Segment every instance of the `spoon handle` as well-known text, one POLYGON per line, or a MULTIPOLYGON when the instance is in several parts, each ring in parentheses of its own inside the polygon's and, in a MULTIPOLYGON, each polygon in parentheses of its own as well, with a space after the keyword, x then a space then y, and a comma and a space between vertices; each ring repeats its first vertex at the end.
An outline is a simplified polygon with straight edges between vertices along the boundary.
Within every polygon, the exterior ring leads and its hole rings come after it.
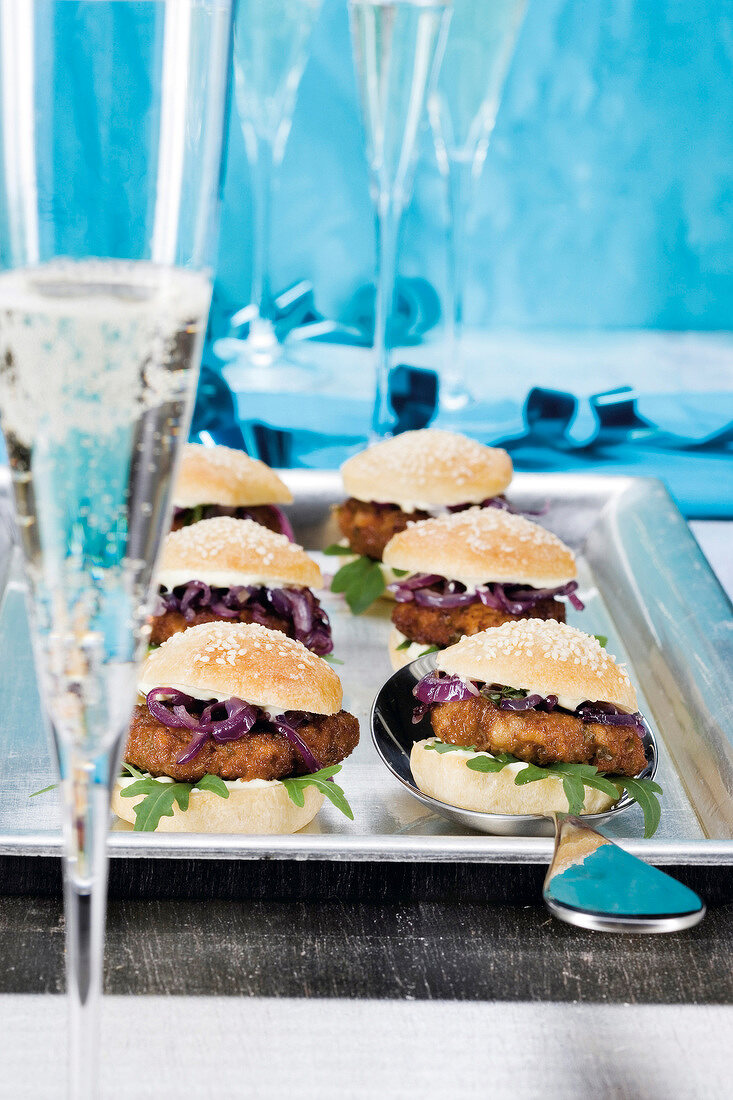
POLYGON ((634 933, 656 933, 677 931, 694 926, 704 917, 706 905, 693 891, 670 876, 630 854, 575 816, 555 814, 556 833, 554 853, 543 887, 543 900, 552 914, 568 923, 593 930, 634 933))

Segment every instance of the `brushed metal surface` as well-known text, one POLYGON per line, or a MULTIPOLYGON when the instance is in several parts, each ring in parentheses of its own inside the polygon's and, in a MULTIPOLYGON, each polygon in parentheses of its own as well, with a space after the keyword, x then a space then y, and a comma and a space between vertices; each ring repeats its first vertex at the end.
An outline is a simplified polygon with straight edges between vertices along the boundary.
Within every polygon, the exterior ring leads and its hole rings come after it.
MULTIPOLYGON (((682 519, 662 487, 656 481, 597 476, 519 474, 512 486, 512 500, 528 507, 552 502, 542 521, 572 545, 580 555, 580 588, 587 610, 579 614, 570 610, 569 621, 592 633, 607 634, 609 651, 628 664, 659 746, 658 780, 664 789, 662 822, 656 837, 644 841, 641 811, 634 806, 605 825, 603 831, 638 856, 661 864, 733 862, 733 768, 733 723, 723 721, 723 709, 733 696, 733 673, 710 653, 730 637, 731 607, 682 519), (701 743, 706 754, 704 776, 681 779, 674 762, 694 759, 694 743, 701 743), (654 549, 655 531, 675 545, 654 549), (689 575, 673 573, 678 568, 696 573, 692 590, 689 575), (684 604, 687 591, 693 591, 695 608, 684 604), (719 694, 710 693, 712 679, 719 679, 719 694)), ((369 713, 375 694, 392 673, 386 650, 390 606, 384 601, 360 618, 352 618, 339 598, 327 592, 322 597, 333 622, 336 655, 346 662, 338 670, 344 684, 345 706, 360 718, 362 741, 340 775, 355 813, 354 823, 327 804, 307 830, 287 837, 208 836, 191 834, 136 834, 118 824, 110 837, 110 854, 125 857, 435 861, 549 863, 553 841, 544 837, 504 837, 479 835, 430 811, 402 789, 379 760, 369 738, 369 713)), ((24 607, 23 582, 17 564, 0 557, 0 576, 9 573, 0 612, 0 666, 5 671, 0 686, 0 853, 50 854, 61 851, 56 793, 28 797, 55 779, 41 719, 24 607)), ((326 546, 336 535, 329 508, 341 495, 338 472, 298 470, 285 473, 297 499, 292 514, 298 538, 310 549, 326 546)), ((317 555, 325 572, 333 571, 335 559, 317 555)))

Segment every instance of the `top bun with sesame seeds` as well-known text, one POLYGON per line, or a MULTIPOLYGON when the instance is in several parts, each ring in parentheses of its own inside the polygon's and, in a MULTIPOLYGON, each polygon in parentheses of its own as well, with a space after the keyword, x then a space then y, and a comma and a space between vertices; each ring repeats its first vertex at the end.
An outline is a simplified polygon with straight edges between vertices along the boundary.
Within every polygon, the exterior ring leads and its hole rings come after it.
POLYGON ((350 496, 359 500, 398 504, 404 512, 437 507, 480 502, 503 492, 510 483, 513 473, 512 461, 506 451, 486 446, 463 435, 437 429, 422 429, 406 432, 375 444, 347 460, 341 467, 344 488, 350 496))
POLYGON ((524 517, 494 508, 472 508, 463 511, 413 523, 391 538, 384 550, 383 561, 387 567, 412 573, 437 574, 471 587, 489 582, 530 585, 535 588, 556 588, 576 578, 577 570, 573 553, 556 535, 524 517))
POLYGON ((559 706, 573 711, 584 701, 610 703, 624 711, 636 714, 638 706, 635 690, 624 667, 619 665, 594 637, 555 620, 526 619, 509 622, 463 639, 437 655, 436 666, 441 671, 467 679, 502 685, 544 696, 557 695, 559 706))
POLYGON ((259 625, 217 622, 195 626, 174 635, 149 655, 143 667, 138 689, 144 696, 155 688, 168 687, 179 690, 195 698, 224 700, 235 697, 262 708, 270 707, 280 713, 292 710, 305 711, 320 715, 334 715, 342 709, 342 688, 339 678, 330 665, 293 639, 259 625))
POLYGON ((221 446, 208 447, 197 444, 186 444, 183 449, 183 455, 173 495, 174 506, 180 508, 192 508, 199 505, 216 504, 233 507, 257 506, 267 504, 291 503, 293 499, 291 492, 277 474, 261 461, 252 458, 243 451, 221 446))
POLYGON ((311 587, 322 588, 323 581, 320 569, 302 548, 283 535, 275 533, 251 520, 222 516, 202 520, 173 532, 166 537, 157 578, 159 584, 170 590, 195 579, 215 587, 229 587, 237 585, 255 585, 311 587))

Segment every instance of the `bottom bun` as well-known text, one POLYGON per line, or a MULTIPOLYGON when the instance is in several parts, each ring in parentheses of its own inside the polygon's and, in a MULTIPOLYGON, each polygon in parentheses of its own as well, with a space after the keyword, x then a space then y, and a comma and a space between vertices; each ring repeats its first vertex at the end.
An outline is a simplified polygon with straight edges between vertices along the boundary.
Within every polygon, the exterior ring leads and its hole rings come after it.
MULTIPOLYGON (((414 743, 410 759, 412 773, 416 784, 422 792, 446 804, 465 809, 508 815, 547 814, 555 811, 568 812, 569 806, 560 778, 550 777, 518 787, 513 780, 524 764, 510 764, 498 772, 485 773, 471 770, 465 765, 468 759, 491 754, 460 751, 441 753, 427 749, 427 745, 434 743, 435 737, 414 743)), ((583 814, 601 813, 610 808, 618 800, 586 786, 583 814)))
POLYGON ((393 670, 397 671, 421 656, 432 647, 427 643, 411 643, 409 647, 404 649, 397 648, 407 639, 397 628, 393 627, 388 638, 388 653, 393 670))
MULTIPOLYGON (((162 816, 155 831, 162 832, 213 833, 226 834, 290 834, 302 829, 316 816, 325 798, 313 785, 303 788, 304 804, 301 808, 292 802, 284 786, 277 781, 267 782, 255 780, 251 782, 227 782, 230 796, 226 799, 210 791, 192 789, 187 810, 183 812, 176 802, 173 806, 173 816, 162 816)), ((144 796, 125 798, 121 796, 122 789, 135 780, 123 778, 118 780, 113 789, 111 806, 114 813, 124 821, 135 824, 134 808, 144 796)))

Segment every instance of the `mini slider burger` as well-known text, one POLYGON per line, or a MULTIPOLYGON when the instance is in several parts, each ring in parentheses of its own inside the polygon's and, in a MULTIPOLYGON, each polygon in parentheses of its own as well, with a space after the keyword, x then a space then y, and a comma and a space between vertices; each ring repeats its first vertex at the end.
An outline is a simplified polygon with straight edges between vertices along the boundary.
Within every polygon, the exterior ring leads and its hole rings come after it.
POLYGON ((355 554, 379 561, 389 540, 409 524, 431 516, 474 506, 508 508, 508 503, 502 495, 512 479, 512 462, 506 451, 486 446, 463 435, 436 429, 424 429, 406 432, 375 444, 346 461, 341 468, 343 483, 349 498, 335 509, 339 526, 349 548, 355 554))
POLYGON ((594 813, 608 809, 619 798, 625 785, 634 798, 642 783, 650 795, 662 792, 649 780, 631 779, 645 770, 647 763, 643 739, 645 729, 634 688, 625 672, 593 637, 554 620, 524 619, 464 639, 436 656, 437 671, 424 677, 413 690, 418 702, 415 721, 429 713, 433 736, 414 743, 410 764, 417 787, 432 797, 458 807, 500 814, 545 814, 555 811, 594 813))
POLYGON ((510 621, 527 618, 565 621, 565 606, 561 599, 566 596, 579 611, 584 607, 577 596, 576 563, 572 551, 555 535, 524 517, 497 510, 477 508, 415 523, 392 538, 385 549, 384 563, 402 576, 389 587, 397 603, 391 615, 394 626, 389 639, 390 660, 396 669, 427 653, 456 643, 461 638, 510 621))
POLYGON ((149 655, 141 673, 139 701, 132 718, 121 777, 113 790, 112 808, 119 817, 141 830, 240 833, 291 833, 306 826, 318 812, 325 796, 351 817, 346 797, 331 779, 360 740, 357 719, 342 709, 342 689, 338 676, 328 664, 294 640, 255 624, 214 623, 196 626, 175 635, 149 655))
POLYGON ((221 446, 207 447, 196 444, 187 444, 183 449, 183 456, 173 495, 174 512, 172 526, 175 530, 202 519, 224 515, 236 518, 248 518, 273 531, 284 534, 293 540, 292 527, 279 505, 292 503, 293 497, 287 486, 268 466, 241 451, 221 446))
POLYGON ((218 620, 259 624, 292 636, 321 657, 333 650, 329 619, 311 589, 322 587, 323 581, 319 567, 300 546, 252 521, 222 516, 203 520, 169 534, 165 541, 158 577, 159 594, 151 625, 151 645, 161 644, 174 634, 191 626, 218 620))

